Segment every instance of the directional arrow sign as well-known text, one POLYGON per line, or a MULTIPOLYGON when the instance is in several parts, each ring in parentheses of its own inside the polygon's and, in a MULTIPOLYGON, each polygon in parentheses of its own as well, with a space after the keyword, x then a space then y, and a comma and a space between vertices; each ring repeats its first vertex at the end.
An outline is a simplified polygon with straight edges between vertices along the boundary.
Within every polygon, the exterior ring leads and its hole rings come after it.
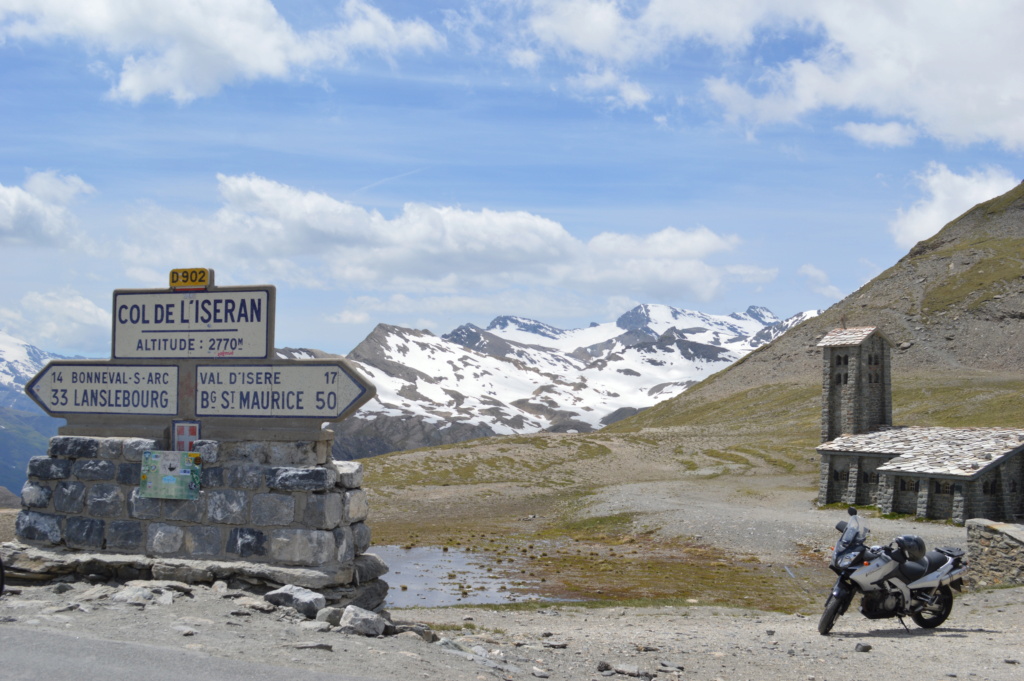
POLYGON ((58 417, 71 414, 119 414, 174 415, 178 410, 178 367, 172 366, 137 365, 100 362, 60 361, 51 362, 26 385, 25 392, 48 413, 58 417))
POLYGON ((196 366, 195 412, 197 417, 243 417, 310 418, 326 421, 339 421, 374 396, 376 388, 344 360, 324 361, 284 361, 244 364, 200 364, 196 366))

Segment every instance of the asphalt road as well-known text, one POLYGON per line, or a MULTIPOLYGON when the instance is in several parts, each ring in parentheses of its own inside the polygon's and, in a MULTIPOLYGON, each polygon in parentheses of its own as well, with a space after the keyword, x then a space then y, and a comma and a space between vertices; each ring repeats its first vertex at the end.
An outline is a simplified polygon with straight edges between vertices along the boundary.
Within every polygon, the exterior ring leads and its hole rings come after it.
MULTIPOLYGON (((218 657, 176 647, 88 638, 78 633, 58 633, 3 623, 0 627, 0 677, 6 681, 80 681, 94 679, 106 681, 181 681, 189 679, 215 679, 219 681, 264 681, 293 680, 300 676, 305 681, 380 681, 376 679, 340 673, 325 673, 291 667, 269 665, 218 657)), ((139 631, 140 638, 146 633, 139 631)))

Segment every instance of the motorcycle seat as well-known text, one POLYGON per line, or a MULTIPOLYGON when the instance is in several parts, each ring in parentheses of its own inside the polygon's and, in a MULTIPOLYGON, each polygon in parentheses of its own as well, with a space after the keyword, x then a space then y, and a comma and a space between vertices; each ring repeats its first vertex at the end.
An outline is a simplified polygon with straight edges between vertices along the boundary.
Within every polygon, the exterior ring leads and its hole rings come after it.
POLYGON ((927 557, 917 561, 907 560, 901 564, 898 571, 901 576, 909 583, 913 582, 919 579, 929 572, 929 562, 927 557))
POLYGON ((945 565, 948 559, 947 555, 938 550, 928 551, 925 557, 917 561, 908 560, 900 566, 899 572, 909 583, 917 580, 945 565))

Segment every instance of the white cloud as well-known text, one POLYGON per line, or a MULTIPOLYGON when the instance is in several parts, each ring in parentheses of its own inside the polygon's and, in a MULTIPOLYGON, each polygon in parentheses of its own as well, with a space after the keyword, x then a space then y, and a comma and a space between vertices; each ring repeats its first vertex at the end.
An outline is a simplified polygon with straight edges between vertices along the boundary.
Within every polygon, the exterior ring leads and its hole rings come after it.
POLYGON ((603 233, 593 238, 589 243, 588 248, 592 253, 603 257, 628 258, 655 256, 668 259, 689 258, 702 258, 715 253, 732 249, 739 244, 739 236, 722 237, 703 225, 687 232, 670 227, 655 233, 643 236, 637 236, 633 234, 603 233))
POLYGON ((894 122, 890 122, 883 124, 865 124, 848 122, 838 128, 850 137, 870 146, 900 147, 912 145, 919 133, 914 127, 894 122))
POLYGON ((93 188, 75 175, 61 175, 53 171, 33 173, 27 178, 23 187, 8 187, 0 184, 0 243, 6 246, 33 245, 50 245, 68 248, 82 245, 81 236, 76 227, 76 221, 68 206, 77 196, 93 192, 93 188))
POLYGON ((526 22, 533 38, 554 51, 566 55, 577 54, 588 60, 597 60, 624 64, 652 59, 682 43, 695 40, 732 50, 750 43, 758 26, 776 26, 786 16, 776 5, 801 4, 788 2, 775 3, 758 0, 734 0, 727 9, 716 3, 673 0, 651 0, 641 7, 634 3, 611 0, 532 0, 526 22))
POLYGON ((400 55, 447 49, 449 34, 459 47, 473 56, 491 53, 512 66, 538 72, 542 64, 563 75, 574 93, 598 97, 616 107, 644 109, 657 99, 698 102, 701 94, 719 105, 727 119, 751 126, 794 122, 821 110, 853 111, 874 119, 840 127, 845 133, 867 144, 900 146, 924 134, 955 145, 994 141, 1009 149, 1024 149, 1024 74, 1011 56, 1019 51, 1021 0, 989 0, 983 3, 947 3, 938 12, 929 0, 903 0, 895 10, 890 0, 734 0, 727 5, 691 0, 520 0, 516 2, 472 0, 457 10, 443 9, 438 29, 421 19, 395 19, 366 0, 345 0, 334 24, 303 32, 294 29, 269 0, 192 0, 176 2, 97 0, 4 0, 0 5, 0 43, 69 41, 89 51, 93 73, 110 73, 113 97, 134 102, 165 95, 181 103, 216 93, 227 84, 265 79, 292 80, 307 78, 318 70, 344 68, 356 55, 371 54, 393 64, 400 55))
MULTIPOLYGON (((477 289, 446 295, 424 295, 397 293, 386 296, 355 296, 345 301, 352 314, 363 314, 368 319, 388 319, 390 323, 413 328, 427 328, 439 332, 434 322, 425 321, 425 314, 432 317, 489 320, 499 313, 527 315, 542 320, 554 318, 581 317, 592 315, 594 308, 593 299, 569 288, 561 289, 554 296, 549 289, 477 289)), ((610 305, 608 313, 612 319, 633 305, 610 305)), ((329 320, 339 323, 342 319, 333 314, 329 320)), ((623 297, 618 301, 629 301, 623 297)))
POLYGON ((278 13, 270 0, 196 0, 172 2, 119 2, 115 0, 6 0, 0 8, 0 42, 20 40, 41 42, 67 40, 81 43, 91 51, 123 59, 111 96, 136 103, 153 95, 166 95, 181 103, 215 93, 228 83, 266 78, 287 79, 298 77, 307 69, 343 67, 354 52, 372 52, 391 62, 401 52, 441 49, 445 39, 423 20, 395 21, 363 0, 346 0, 338 24, 306 33, 297 33, 278 13))
POLYGON ((580 70, 576 80, 610 69, 648 93, 652 88, 642 77, 650 67, 692 69, 691 63, 674 60, 692 47, 714 49, 721 55, 716 72, 704 71, 705 93, 722 107, 727 119, 755 126, 771 123, 791 123, 822 109, 865 112, 879 121, 843 126, 844 132, 868 144, 910 145, 915 134, 926 134, 952 144, 995 141, 1009 149, 1024 149, 1024 74, 1011 56, 1017 54, 1023 6, 1019 0, 992 0, 982 3, 946 3, 938 10, 929 0, 904 0, 896 7, 887 0, 739 0, 723 5, 691 0, 651 0, 645 3, 608 0, 533 0, 526 4, 522 21, 525 31, 511 32, 509 37, 580 70))
POLYGON ((611 70, 605 70, 599 73, 584 73, 569 79, 569 85, 573 90, 586 94, 605 93, 606 100, 614 106, 625 108, 643 108, 651 98, 651 94, 640 84, 626 80, 619 74, 611 70))
POLYGON ((721 236, 702 225, 688 232, 669 227, 652 234, 638 236, 634 234, 602 233, 591 239, 583 252, 565 266, 564 279, 569 282, 578 282, 610 294, 630 294, 638 297, 669 296, 673 293, 694 296, 706 302, 720 292, 723 279, 721 270, 703 261, 709 256, 734 249, 741 242, 737 236, 721 236))
POLYGON ((1009 171, 996 167, 974 170, 965 175, 957 175, 942 163, 931 162, 923 173, 915 176, 924 196, 907 210, 899 210, 896 218, 890 222, 890 230, 899 246, 909 248, 919 241, 933 236, 946 224, 973 206, 1004 193, 1015 186, 1019 181, 1009 171))
POLYGON ((508 52, 507 57, 509 64, 515 67, 533 70, 537 68, 543 59, 541 55, 536 51, 527 49, 513 49, 508 52))
POLYGON ((778 274, 778 268, 764 268, 755 266, 743 265, 728 265, 723 270, 732 278, 745 283, 767 283, 775 280, 778 274))
POLYGON ((825 108, 868 111, 882 119, 899 117, 912 122, 915 128, 948 143, 961 144, 993 140, 1010 149, 1024 148, 1024 132, 1018 124, 1024 107, 1024 75, 1009 56, 1016 53, 1022 4, 1015 0, 998 0, 977 4, 950 4, 935 12, 935 4, 921 0, 906 0, 896 12, 890 3, 879 0, 873 2, 779 3, 776 9, 802 25, 809 35, 819 31, 824 41, 813 53, 765 66, 755 86, 741 85, 726 76, 708 79, 709 92, 732 117, 753 123, 792 122, 804 115, 825 108))
POLYGON ((805 264, 798 269, 798 273, 810 280, 810 287, 813 292, 817 294, 833 300, 839 300, 843 298, 843 293, 839 288, 830 283, 828 275, 822 270, 810 264, 805 264))
POLYGON ((74 289, 64 288, 58 291, 42 292, 30 292, 23 297, 16 308, 0 308, 0 321, 13 336, 26 339, 34 345, 59 352, 66 348, 109 349, 111 320, 109 311, 101 308, 74 289))
POLYGON ((340 324, 364 324, 370 321, 370 317, 368 313, 364 311, 343 310, 335 314, 328 316, 328 320, 340 324))
MULTIPOLYGON (((408 203, 392 218, 319 192, 309 192, 255 175, 218 177, 223 205, 208 218, 189 217, 153 208, 134 218, 137 228, 119 250, 127 268, 150 281, 154 274, 194 261, 198 243, 206 265, 244 282, 257 277, 308 288, 345 288, 377 293, 414 292, 405 298, 420 313, 439 314, 441 304, 473 307, 473 301, 488 298, 479 308, 493 310, 494 296, 512 290, 505 309, 516 309, 515 298, 531 290, 537 299, 578 295, 626 295, 640 299, 694 297, 707 301, 722 291, 723 282, 758 283, 774 277, 774 270, 732 265, 721 267, 707 263, 708 258, 734 250, 741 242, 737 236, 719 234, 704 226, 685 231, 672 227, 645 234, 603 233, 583 242, 555 221, 523 211, 500 211, 408 203), (162 231, 154 232, 151 225, 162 224, 162 231)), ((333 320, 347 323, 370 308, 366 305, 347 305, 344 313, 335 313, 333 320)), ((409 312, 398 299, 392 299, 382 307, 409 312)))

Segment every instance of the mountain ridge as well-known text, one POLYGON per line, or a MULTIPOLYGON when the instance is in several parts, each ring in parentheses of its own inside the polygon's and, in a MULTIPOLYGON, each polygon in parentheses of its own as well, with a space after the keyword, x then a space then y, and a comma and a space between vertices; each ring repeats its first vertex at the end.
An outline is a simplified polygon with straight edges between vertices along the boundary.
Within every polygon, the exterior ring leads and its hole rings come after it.
MULTIPOLYGON (((336 458, 359 458, 405 449, 444 445, 492 435, 544 432, 592 432, 688 388, 699 379, 736 360, 818 311, 809 311, 781 321, 767 308, 752 306, 744 313, 713 315, 659 305, 637 305, 612 322, 567 330, 519 315, 496 316, 486 328, 467 323, 439 337, 428 331, 380 324, 348 356, 378 387, 377 398, 344 422, 334 425, 336 458)), ((301 357, 304 351, 285 349, 280 356, 301 357)))
MULTIPOLYGON (((428 331, 379 324, 347 357, 378 385, 378 397, 354 416, 333 426, 335 458, 361 458, 397 450, 449 444, 501 434, 528 434, 538 432, 590 432, 637 413, 664 398, 681 392, 704 376, 735 360, 816 310, 782 321, 764 307, 751 306, 743 313, 712 315, 660 305, 639 305, 612 322, 567 330, 521 316, 499 315, 484 329, 468 323, 440 337, 428 331)), ((55 434, 61 420, 48 417, 24 394, 23 387, 49 360, 67 358, 43 351, 6 334, 0 337, 0 406, 0 485, 20 490, 29 457, 44 454, 46 439, 55 434)), ((319 349, 276 348, 276 357, 298 359, 338 357, 319 349)))

